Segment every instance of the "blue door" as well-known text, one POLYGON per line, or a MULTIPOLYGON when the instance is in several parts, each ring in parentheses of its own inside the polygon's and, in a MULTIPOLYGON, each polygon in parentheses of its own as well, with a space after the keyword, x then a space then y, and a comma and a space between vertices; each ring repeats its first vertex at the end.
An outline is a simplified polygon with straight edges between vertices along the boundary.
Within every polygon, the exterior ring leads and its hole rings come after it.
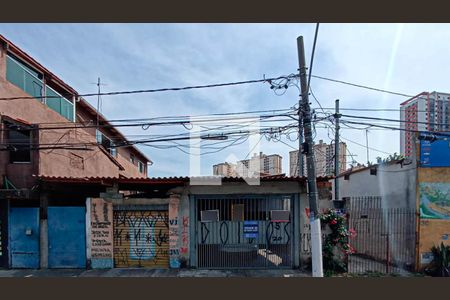
POLYGON ((48 264, 49 268, 86 268, 86 252, 85 207, 48 207, 48 245, 49 249, 48 264))
POLYGON ((14 207, 9 209, 9 239, 11 263, 11 268, 39 268, 40 261, 39 258, 39 208, 18 208, 14 207))

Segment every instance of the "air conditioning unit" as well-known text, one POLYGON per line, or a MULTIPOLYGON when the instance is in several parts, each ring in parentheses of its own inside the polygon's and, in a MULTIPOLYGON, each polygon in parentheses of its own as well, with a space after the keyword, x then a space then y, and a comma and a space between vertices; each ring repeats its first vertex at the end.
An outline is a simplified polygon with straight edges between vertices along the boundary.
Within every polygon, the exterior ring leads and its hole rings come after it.
POLYGON ((205 210, 201 211, 201 222, 218 222, 219 220, 219 210, 205 210))
POLYGON ((270 217, 272 222, 290 222, 290 211, 288 210, 271 210, 270 213, 270 217))

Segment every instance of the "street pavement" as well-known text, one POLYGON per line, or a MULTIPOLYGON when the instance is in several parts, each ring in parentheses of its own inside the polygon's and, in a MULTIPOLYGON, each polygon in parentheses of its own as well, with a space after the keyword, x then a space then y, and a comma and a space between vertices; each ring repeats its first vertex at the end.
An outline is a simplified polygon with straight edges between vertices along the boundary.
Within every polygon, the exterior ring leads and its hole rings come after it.
POLYGON ((73 269, 40 269, 36 270, 32 269, 0 269, 0 277, 23 277, 27 278, 34 277, 211 277, 257 277, 261 278, 286 277, 310 277, 311 274, 301 270, 215 270, 177 269, 160 269, 138 268, 113 268, 115 269, 95 270, 73 269))

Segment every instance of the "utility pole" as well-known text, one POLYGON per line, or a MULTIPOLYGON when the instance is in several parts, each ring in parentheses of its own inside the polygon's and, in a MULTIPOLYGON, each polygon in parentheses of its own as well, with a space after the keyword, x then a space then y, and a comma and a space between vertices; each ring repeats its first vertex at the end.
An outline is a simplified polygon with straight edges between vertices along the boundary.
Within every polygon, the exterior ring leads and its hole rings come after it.
POLYGON ((339 120, 340 116, 339 111, 339 99, 335 100, 335 116, 334 114, 335 120, 335 181, 334 179, 335 187, 335 200, 340 200, 339 189, 339 181, 338 179, 340 165, 339 167, 339 148, 340 144, 339 139, 339 128, 340 130, 339 124, 339 120))
POLYGON ((366 136, 366 148, 367 162, 368 167, 370 163, 369 158, 369 153, 368 138, 368 129, 365 130, 366 136))
MULTIPOLYGON (((309 201, 312 251, 312 273, 313 277, 323 277, 322 248, 322 241, 320 220, 319 216, 317 187, 314 157, 311 119, 311 111, 308 97, 309 91, 309 87, 307 82, 306 73, 305 55, 303 37, 299 36, 297 39, 298 54, 299 60, 299 70, 301 89, 301 97, 299 101, 299 109, 302 113, 305 142, 302 147, 306 155, 307 171, 307 183, 309 201)), ((301 152, 302 148, 298 150, 301 152)))
POLYGON ((98 80, 97 85, 98 89, 97 106, 97 118, 96 122, 97 128, 98 130, 99 124, 99 119, 100 107, 101 97, 100 99, 101 87, 100 89, 101 84, 100 77, 98 77, 98 80))
POLYGON ((301 106, 299 106, 298 132, 299 134, 299 146, 298 157, 297 168, 298 168, 297 172, 297 176, 299 176, 303 177, 304 175, 304 166, 303 153, 303 148, 302 146, 304 142, 303 131, 303 116, 301 108, 301 106))

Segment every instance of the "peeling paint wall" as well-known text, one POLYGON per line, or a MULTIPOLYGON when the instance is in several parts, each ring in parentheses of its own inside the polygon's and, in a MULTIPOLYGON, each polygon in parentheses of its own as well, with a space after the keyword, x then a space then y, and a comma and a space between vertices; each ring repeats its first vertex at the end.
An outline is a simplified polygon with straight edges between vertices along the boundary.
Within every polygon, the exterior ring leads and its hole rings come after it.
POLYGON ((91 267, 94 269, 109 268, 113 267, 113 215, 112 203, 106 201, 100 198, 92 198, 90 205, 91 209, 90 210, 91 217, 90 218, 90 249, 91 267))

